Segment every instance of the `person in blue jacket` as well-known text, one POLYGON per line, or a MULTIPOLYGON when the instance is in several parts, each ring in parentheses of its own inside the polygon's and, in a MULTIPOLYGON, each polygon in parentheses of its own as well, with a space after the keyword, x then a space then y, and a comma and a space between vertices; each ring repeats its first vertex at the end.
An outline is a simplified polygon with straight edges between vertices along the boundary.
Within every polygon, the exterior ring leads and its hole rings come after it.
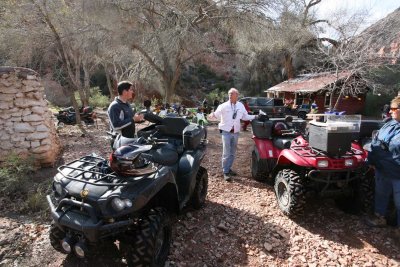
POLYGON ((110 125, 113 132, 121 133, 122 136, 129 138, 135 138, 135 122, 143 121, 143 114, 134 114, 134 113, 130 104, 130 101, 134 99, 135 95, 134 89, 132 83, 128 81, 123 81, 118 84, 117 91, 118 89, 118 95, 110 105, 107 112, 110 121, 110 125))
POLYGON ((375 216, 369 218, 367 222, 370 226, 381 227, 386 224, 384 217, 386 214, 391 195, 393 197, 397 213, 397 228, 395 233, 398 239, 400 236, 400 95, 391 101, 390 110, 391 117, 392 119, 385 124, 374 138, 371 144, 371 151, 368 156, 368 162, 375 170, 375 216))

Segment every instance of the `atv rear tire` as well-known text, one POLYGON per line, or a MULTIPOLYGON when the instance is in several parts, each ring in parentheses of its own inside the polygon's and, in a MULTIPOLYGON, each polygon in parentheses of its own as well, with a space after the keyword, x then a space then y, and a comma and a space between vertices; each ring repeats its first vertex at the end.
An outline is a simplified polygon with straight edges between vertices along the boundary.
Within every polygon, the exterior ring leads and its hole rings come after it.
POLYGON ((276 162, 276 159, 259 159, 256 153, 253 149, 251 160, 251 172, 252 178, 258 181, 263 181, 267 183, 268 185, 273 186, 274 184, 274 179, 270 177, 270 172, 273 168, 276 162))
POLYGON ((259 159, 255 151, 253 149, 251 160, 251 172, 252 178, 258 181, 265 181, 267 180, 268 172, 268 168, 267 159, 259 159))
POLYGON ((65 237, 65 232, 64 232, 53 223, 55 222, 52 222, 50 227, 49 236, 50 242, 53 248, 58 251, 64 254, 67 254, 62 247, 61 242, 65 237))
POLYGON ((196 176, 196 183, 195 188, 191 197, 191 204, 194 209, 199 209, 204 206, 206 199, 208 188, 208 175, 207 171, 204 167, 200 166, 196 176))
POLYGON ((143 220, 139 224, 137 231, 131 237, 121 241, 121 248, 129 266, 164 266, 164 264, 167 259, 169 252, 171 240, 171 221, 165 208, 157 208, 151 210, 143 220))
POLYGON ((305 203, 305 192, 304 187, 302 183, 301 178, 294 170, 288 169, 283 169, 276 175, 274 188, 278 205, 282 212, 287 216, 291 217, 302 214, 304 209, 305 203))

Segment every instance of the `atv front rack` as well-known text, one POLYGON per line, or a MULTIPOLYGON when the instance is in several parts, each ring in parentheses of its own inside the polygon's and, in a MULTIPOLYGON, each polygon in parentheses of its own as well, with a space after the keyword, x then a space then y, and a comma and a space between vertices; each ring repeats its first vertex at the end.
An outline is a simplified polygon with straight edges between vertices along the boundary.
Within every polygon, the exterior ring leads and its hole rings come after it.
MULTIPOLYGON (((291 146, 290 149, 292 150, 298 155, 302 157, 315 157, 319 156, 328 157, 332 157, 332 155, 328 155, 326 152, 313 148, 309 146, 306 147, 302 146, 291 146)), ((350 148, 352 149, 342 156, 341 157, 345 156, 362 155, 364 154, 364 152, 360 150, 352 148, 350 148)))
MULTIPOLYGON (((61 166, 57 169, 60 175, 67 179, 84 183, 92 185, 103 186, 121 186, 126 185, 131 183, 131 181, 118 182, 114 183, 105 183, 100 181, 107 180, 116 180, 126 179, 119 176, 114 172, 110 170, 106 160, 100 157, 90 155, 82 157, 67 164, 61 166)), ((145 175, 143 176, 137 177, 133 180, 138 180, 149 176, 145 175)))

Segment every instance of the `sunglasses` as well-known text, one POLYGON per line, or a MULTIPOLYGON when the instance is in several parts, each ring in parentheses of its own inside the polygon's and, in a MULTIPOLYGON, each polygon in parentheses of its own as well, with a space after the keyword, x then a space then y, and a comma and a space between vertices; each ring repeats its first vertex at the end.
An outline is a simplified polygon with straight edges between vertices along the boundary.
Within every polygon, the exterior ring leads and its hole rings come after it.
POLYGON ((400 109, 400 108, 390 108, 390 111, 394 112, 400 109))

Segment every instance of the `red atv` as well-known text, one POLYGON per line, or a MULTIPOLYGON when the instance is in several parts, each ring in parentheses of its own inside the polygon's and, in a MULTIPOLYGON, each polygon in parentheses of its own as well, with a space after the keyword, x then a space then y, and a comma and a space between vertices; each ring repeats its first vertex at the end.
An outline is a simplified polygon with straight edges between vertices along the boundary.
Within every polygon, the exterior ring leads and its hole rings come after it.
POLYGON ((265 119, 253 120, 252 124, 254 145, 251 161, 252 177, 257 180, 265 181, 269 184, 273 185, 279 207, 286 216, 294 216, 302 213, 305 206, 307 196, 312 195, 335 198, 336 203, 349 210, 366 211, 371 209, 373 198, 373 175, 366 175, 368 169, 364 162, 368 154, 363 150, 361 141, 364 136, 371 136, 372 130, 364 129, 360 133, 360 116, 354 118, 349 115, 336 116, 330 115, 325 115, 325 122, 310 123, 306 134, 306 120, 265 119), (363 133, 369 130, 369 135, 363 133))

